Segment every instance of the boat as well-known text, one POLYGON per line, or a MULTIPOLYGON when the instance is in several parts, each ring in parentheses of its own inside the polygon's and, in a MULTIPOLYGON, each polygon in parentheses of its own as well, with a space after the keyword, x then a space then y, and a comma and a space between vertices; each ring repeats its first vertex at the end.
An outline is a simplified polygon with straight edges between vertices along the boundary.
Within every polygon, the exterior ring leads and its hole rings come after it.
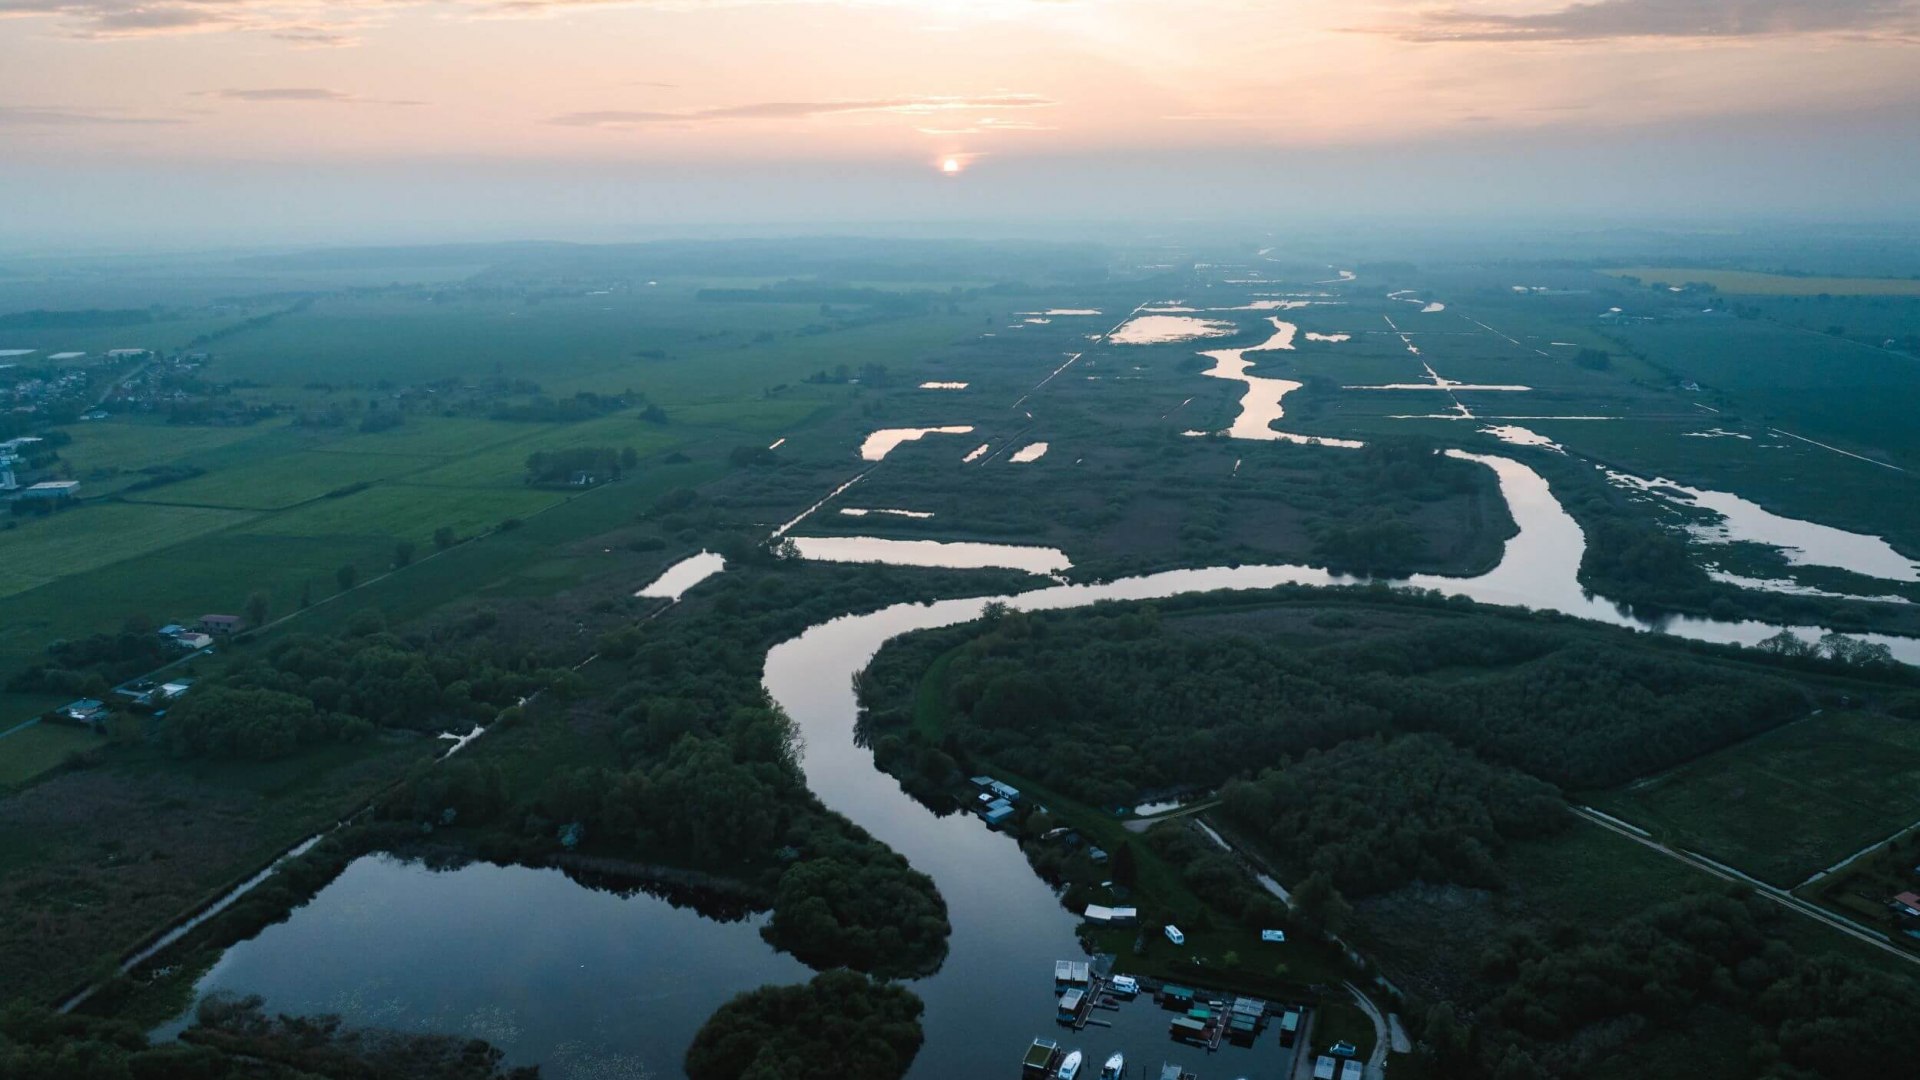
POLYGON ((1099 1075, 1099 1080, 1120 1080, 1125 1070, 1125 1060, 1123 1052, 1114 1052, 1106 1061, 1099 1075))
POLYGON ((1073 1050, 1067 1054, 1060 1064, 1056 1073, 1057 1080, 1076 1080, 1083 1061, 1083 1053, 1079 1050, 1073 1050))
POLYGON ((1044 1039, 1035 1039, 1024 1057, 1022 1067, 1022 1076, 1031 1080, 1045 1080, 1053 1074, 1054 1065, 1060 1054, 1059 1046, 1055 1041, 1044 1039))

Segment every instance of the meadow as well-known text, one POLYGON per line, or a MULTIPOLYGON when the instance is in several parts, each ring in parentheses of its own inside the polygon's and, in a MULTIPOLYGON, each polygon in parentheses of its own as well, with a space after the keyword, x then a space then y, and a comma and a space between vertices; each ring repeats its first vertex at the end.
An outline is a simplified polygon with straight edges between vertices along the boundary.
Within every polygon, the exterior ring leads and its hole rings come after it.
POLYGON ((42 722, 8 733, 0 747, 0 791, 8 790, 60 766, 71 755, 98 747, 103 741, 101 737, 81 727, 42 722))
POLYGON ((1920 821, 1920 731, 1913 722, 1882 713, 1827 712, 1769 732, 1676 769, 1592 798, 1593 805, 1644 828, 1669 844, 1696 851, 1778 886, 1792 888, 1819 871, 1920 821))

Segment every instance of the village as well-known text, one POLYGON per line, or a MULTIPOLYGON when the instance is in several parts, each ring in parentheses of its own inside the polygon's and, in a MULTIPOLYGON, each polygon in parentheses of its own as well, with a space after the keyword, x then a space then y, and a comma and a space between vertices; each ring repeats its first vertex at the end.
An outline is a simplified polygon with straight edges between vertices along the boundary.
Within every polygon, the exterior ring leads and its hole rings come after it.
POLYGON ((246 628, 246 620, 239 616, 224 614, 202 615, 192 626, 171 622, 154 630, 165 648, 180 654, 161 668, 117 685, 103 698, 81 697, 46 713, 40 718, 51 722, 83 725, 102 732, 118 711, 163 718, 171 704, 187 694, 196 682, 192 676, 168 676, 164 673, 198 656, 212 653, 216 639, 231 637, 246 628))

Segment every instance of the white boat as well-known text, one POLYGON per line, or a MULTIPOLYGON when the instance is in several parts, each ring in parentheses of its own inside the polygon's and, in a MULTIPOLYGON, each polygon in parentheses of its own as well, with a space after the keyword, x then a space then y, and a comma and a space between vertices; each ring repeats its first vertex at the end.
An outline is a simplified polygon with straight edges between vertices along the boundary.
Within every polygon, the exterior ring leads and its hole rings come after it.
POLYGON ((1082 1065, 1083 1055, 1080 1050, 1072 1050, 1061 1062, 1056 1073, 1057 1080, 1076 1080, 1082 1065))
POLYGON ((1123 1053, 1115 1052, 1107 1060, 1099 1075, 1099 1080, 1120 1080, 1125 1070, 1125 1061, 1123 1053))

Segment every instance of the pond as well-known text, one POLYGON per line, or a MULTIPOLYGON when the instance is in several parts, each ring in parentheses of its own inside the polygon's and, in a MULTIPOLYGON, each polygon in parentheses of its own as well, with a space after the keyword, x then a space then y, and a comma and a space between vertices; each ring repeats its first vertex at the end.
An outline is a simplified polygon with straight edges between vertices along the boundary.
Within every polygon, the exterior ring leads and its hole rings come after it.
MULTIPOLYGON (((274 1010, 341 1011, 353 1021, 468 1033, 499 1042, 517 1061, 540 1062, 550 1077, 677 1075, 683 1049, 713 1009, 736 992, 768 982, 798 983, 811 973, 759 940, 756 919, 722 924, 648 896, 621 897, 583 887, 555 871, 479 866, 441 872, 387 858, 362 859, 287 921, 230 950, 201 981, 201 988, 261 992, 274 1010)), ((1000 597, 906 603, 826 621, 769 650, 762 674, 769 697, 790 715, 802 735, 802 767, 815 794, 935 879, 954 929, 949 958, 939 973, 910 985, 926 1003, 926 1041, 911 1075, 930 1078, 1008 1075, 1033 1037, 1052 1037, 1097 1061, 1124 1049, 1138 1073, 1179 1060, 1210 1080, 1245 1074, 1283 1075, 1288 1063, 1270 1032, 1258 1051, 1226 1051, 1216 1060, 1168 1041, 1165 1015, 1144 1000, 1102 1015, 1116 1026, 1070 1034, 1053 1025, 1052 961, 1079 957, 1075 919, 1030 868, 1015 842, 964 813, 940 816, 907 796, 856 741, 855 677, 893 636, 973 620, 993 601, 1021 610, 1062 610, 1106 600, 1147 600, 1212 590, 1357 583, 1362 580, 1299 564, 1182 569, 1099 583, 1051 585, 1000 597)), ((1611 624, 1717 642, 1757 643, 1780 629, 1761 623, 1679 618, 1648 622, 1583 589, 1577 579, 1585 537, 1536 471, 1509 457, 1450 450, 1449 455, 1491 469, 1518 528, 1493 570, 1471 578, 1419 575, 1386 583, 1553 611, 1611 624)), ((801 536, 794 540, 805 557, 938 566, 1012 566, 1046 574, 1068 568, 1065 555, 1051 548, 801 536)), ((1295 328, 1273 318, 1274 336, 1252 348, 1215 350, 1210 376, 1247 382, 1241 413, 1227 434, 1250 439, 1300 438, 1271 430, 1291 381, 1247 376, 1247 353, 1290 348, 1295 328)), ((1920 663, 1920 640, 1861 634, 1909 663, 1920 663)), ((898 440, 967 429, 897 429, 898 440)), ((1795 634, 1815 639, 1819 628, 1797 627, 1795 634)))
MULTIPOLYGON (((732 995, 768 983, 802 983, 812 974, 803 964, 766 946, 758 934, 764 915, 722 922, 648 893, 624 895, 585 886, 557 870, 474 863, 442 870, 384 854, 357 860, 289 919, 230 949, 198 982, 198 995, 221 990, 262 995, 269 1011, 340 1014, 349 1023, 405 1031, 455 1033, 485 1039, 504 1050, 513 1064, 540 1064, 546 1077, 632 1078, 680 1075, 684 1052, 700 1025, 732 995)), ((172 1036, 191 1015, 164 1026, 156 1035, 172 1036)))

